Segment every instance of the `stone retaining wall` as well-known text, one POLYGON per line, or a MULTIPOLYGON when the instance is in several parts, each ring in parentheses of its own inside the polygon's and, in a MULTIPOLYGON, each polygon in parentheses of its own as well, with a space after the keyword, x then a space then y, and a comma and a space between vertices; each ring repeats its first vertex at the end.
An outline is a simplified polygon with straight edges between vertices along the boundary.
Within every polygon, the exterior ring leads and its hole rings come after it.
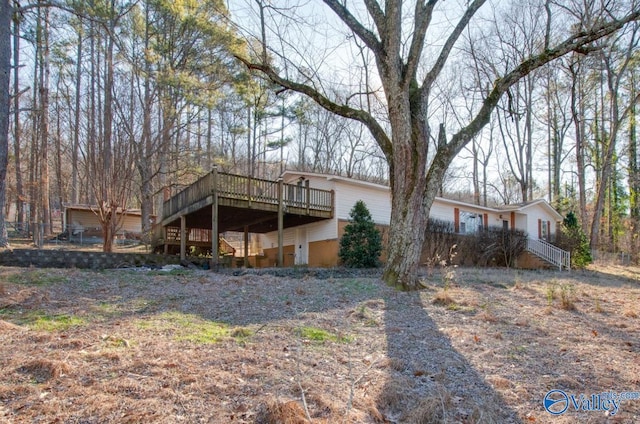
POLYGON ((40 268, 70 268, 95 269, 103 269, 142 266, 162 266, 168 264, 176 264, 180 262, 178 256, 170 256, 140 253, 112 253, 77 251, 25 249, 16 249, 0 252, 0 265, 8 266, 27 267, 33 266, 40 268))

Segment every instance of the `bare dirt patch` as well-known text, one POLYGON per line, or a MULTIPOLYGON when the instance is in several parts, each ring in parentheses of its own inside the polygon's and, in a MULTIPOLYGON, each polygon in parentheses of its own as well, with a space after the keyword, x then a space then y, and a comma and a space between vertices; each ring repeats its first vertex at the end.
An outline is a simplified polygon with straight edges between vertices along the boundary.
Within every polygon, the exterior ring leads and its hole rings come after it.
POLYGON ((179 270, 170 272, 122 270, 98 271, 0 268, 0 422, 191 423, 300 423, 559 422, 639 422, 640 399, 624 401, 615 415, 602 411, 576 411, 572 407, 556 418, 543 409, 543 397, 554 388, 574 395, 640 391, 640 269, 605 267, 576 272, 455 269, 425 274, 425 290, 414 293, 399 293, 385 286, 378 278, 298 272, 291 276, 217 274, 205 271, 179 270))

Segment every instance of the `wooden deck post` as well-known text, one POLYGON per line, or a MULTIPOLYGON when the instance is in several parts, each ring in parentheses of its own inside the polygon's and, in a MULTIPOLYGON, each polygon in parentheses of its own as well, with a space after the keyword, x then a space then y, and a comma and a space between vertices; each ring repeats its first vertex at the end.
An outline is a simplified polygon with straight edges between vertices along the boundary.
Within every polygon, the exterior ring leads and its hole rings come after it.
POLYGON ((164 254, 167 255, 168 255, 169 251, 168 229, 165 225, 162 229, 164 236, 164 254))
POLYGON ((248 256, 249 258, 248 250, 248 246, 249 226, 245 224, 244 229, 244 267, 248 267, 249 265, 249 261, 248 256))
POLYGON ((218 219, 219 221, 218 212, 218 175, 217 166, 214 166, 212 171, 213 179, 212 195, 213 197, 212 206, 211 239, 211 248, 212 256, 210 269, 217 270, 219 261, 219 238, 218 219))
POLYGON ((278 267, 284 267, 284 255, 283 244, 284 240, 283 233, 284 209, 283 184, 283 180, 280 176, 277 181, 278 183, 278 241, 277 264, 278 267))
POLYGON ((186 217, 187 216, 184 215, 180 216, 180 256, 181 261, 187 260, 186 259, 186 241, 187 237, 186 232, 186 217))

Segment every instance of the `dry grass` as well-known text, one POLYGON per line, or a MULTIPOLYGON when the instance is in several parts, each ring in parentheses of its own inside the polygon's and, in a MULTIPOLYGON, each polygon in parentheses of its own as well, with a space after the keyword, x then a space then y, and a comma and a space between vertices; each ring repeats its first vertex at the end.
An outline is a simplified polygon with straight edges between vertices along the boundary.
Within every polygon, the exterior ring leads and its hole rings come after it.
POLYGON ((478 313, 477 318, 486 322, 491 323, 495 323, 499 320, 498 319, 494 313, 490 310, 482 310, 482 311, 478 313))
POLYGON ((623 312, 623 316, 629 318, 638 318, 638 314, 635 309, 634 309, 631 307, 627 307, 623 312))
POLYGON ((564 284, 560 286, 560 307, 565 310, 571 311, 576 309, 575 302, 574 286, 569 284, 564 284))
POLYGON ((440 306, 449 307, 456 304, 455 300, 450 296, 448 291, 444 290, 442 290, 435 294, 432 301, 433 305, 440 306))
POLYGON ((43 383, 62 376, 70 371, 71 367, 64 362, 58 361, 54 361, 43 359, 39 359, 37 360, 33 360, 18 368, 18 371, 27 375, 34 379, 38 383, 43 383))
POLYGON ((406 418, 408 422, 431 424, 437 424, 446 422, 447 418, 447 409, 450 409, 451 405, 450 397, 447 393, 441 396, 435 396, 424 399, 422 399, 417 407, 413 410, 410 413, 406 418))
POLYGON ((256 424, 307 424, 308 422, 304 409, 297 401, 291 400, 292 401, 282 402, 272 401, 265 405, 261 406, 256 418, 256 424))
MULTIPOLYGON (((249 275, 227 276, 198 270, 166 275, 158 272, 0 269, 0 422, 20 423, 43 422, 158 423, 191 422, 230 423, 311 423, 548 422, 603 422, 603 413, 572 412, 553 418, 542 409, 542 397, 553 387, 577 394, 638 390, 640 370, 639 269, 608 267, 568 273, 469 269, 457 268, 455 288, 437 274, 426 281, 431 289, 416 293, 395 292, 376 279, 334 278, 326 280, 249 275)), ((640 401, 626 401, 615 418, 621 422, 640 422, 640 401)))

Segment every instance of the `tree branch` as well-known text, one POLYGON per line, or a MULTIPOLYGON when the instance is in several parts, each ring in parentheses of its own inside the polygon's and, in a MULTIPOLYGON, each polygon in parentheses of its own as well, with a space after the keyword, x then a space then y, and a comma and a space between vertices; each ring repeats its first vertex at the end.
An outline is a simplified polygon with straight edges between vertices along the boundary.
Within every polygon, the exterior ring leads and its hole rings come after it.
POLYGON ((468 25, 473 16, 485 2, 487 0, 474 0, 469 6, 460 20, 452 32, 447 39, 440 53, 440 54, 432 68, 427 74, 423 82, 422 91, 423 96, 428 94, 434 81, 435 81, 444 67, 451 52, 460 35, 468 25))
POLYGON ((396 75, 400 76, 399 72, 402 70, 401 45, 402 45, 402 0, 386 0, 385 5, 385 31, 380 34, 384 51, 383 53, 384 57, 379 62, 384 65, 380 70, 383 74, 392 75, 396 75))
POLYGON ((640 20, 640 10, 636 10, 622 19, 605 23, 589 31, 582 31, 570 37, 553 48, 547 50, 524 61, 514 69, 503 77, 496 80, 493 87, 476 116, 470 123, 453 136, 446 149, 445 156, 453 158, 472 137, 476 135, 489 120, 492 112, 498 103, 501 96, 512 86, 528 74, 550 62, 572 51, 578 51, 584 46, 613 33, 628 23, 640 20))
POLYGON ((403 79, 403 83, 405 86, 411 82, 415 77, 424 45, 426 33, 431 21, 433 10, 438 0, 430 0, 425 4, 420 1, 416 2, 414 24, 414 31, 404 72, 403 79))
POLYGON ((358 37, 362 39, 369 48, 378 56, 382 53, 382 46, 375 34, 363 26, 351 13, 347 8, 336 0, 323 0, 338 16, 358 37))
POLYGON ((281 77, 274 69, 267 65, 254 63, 245 58, 240 56, 235 57, 251 70, 257 70, 263 73, 273 82, 283 87, 306 95, 312 99, 322 107, 327 110, 340 116, 358 121, 366 125, 381 148, 386 158, 389 162, 392 160, 393 152, 391 141, 382 127, 372 115, 362 110, 339 104, 331 100, 316 89, 310 86, 281 77))
POLYGON ((378 33, 380 34, 384 33, 386 25, 385 21, 385 17, 384 13, 376 0, 364 0, 367 10, 373 19, 377 29, 378 33))

